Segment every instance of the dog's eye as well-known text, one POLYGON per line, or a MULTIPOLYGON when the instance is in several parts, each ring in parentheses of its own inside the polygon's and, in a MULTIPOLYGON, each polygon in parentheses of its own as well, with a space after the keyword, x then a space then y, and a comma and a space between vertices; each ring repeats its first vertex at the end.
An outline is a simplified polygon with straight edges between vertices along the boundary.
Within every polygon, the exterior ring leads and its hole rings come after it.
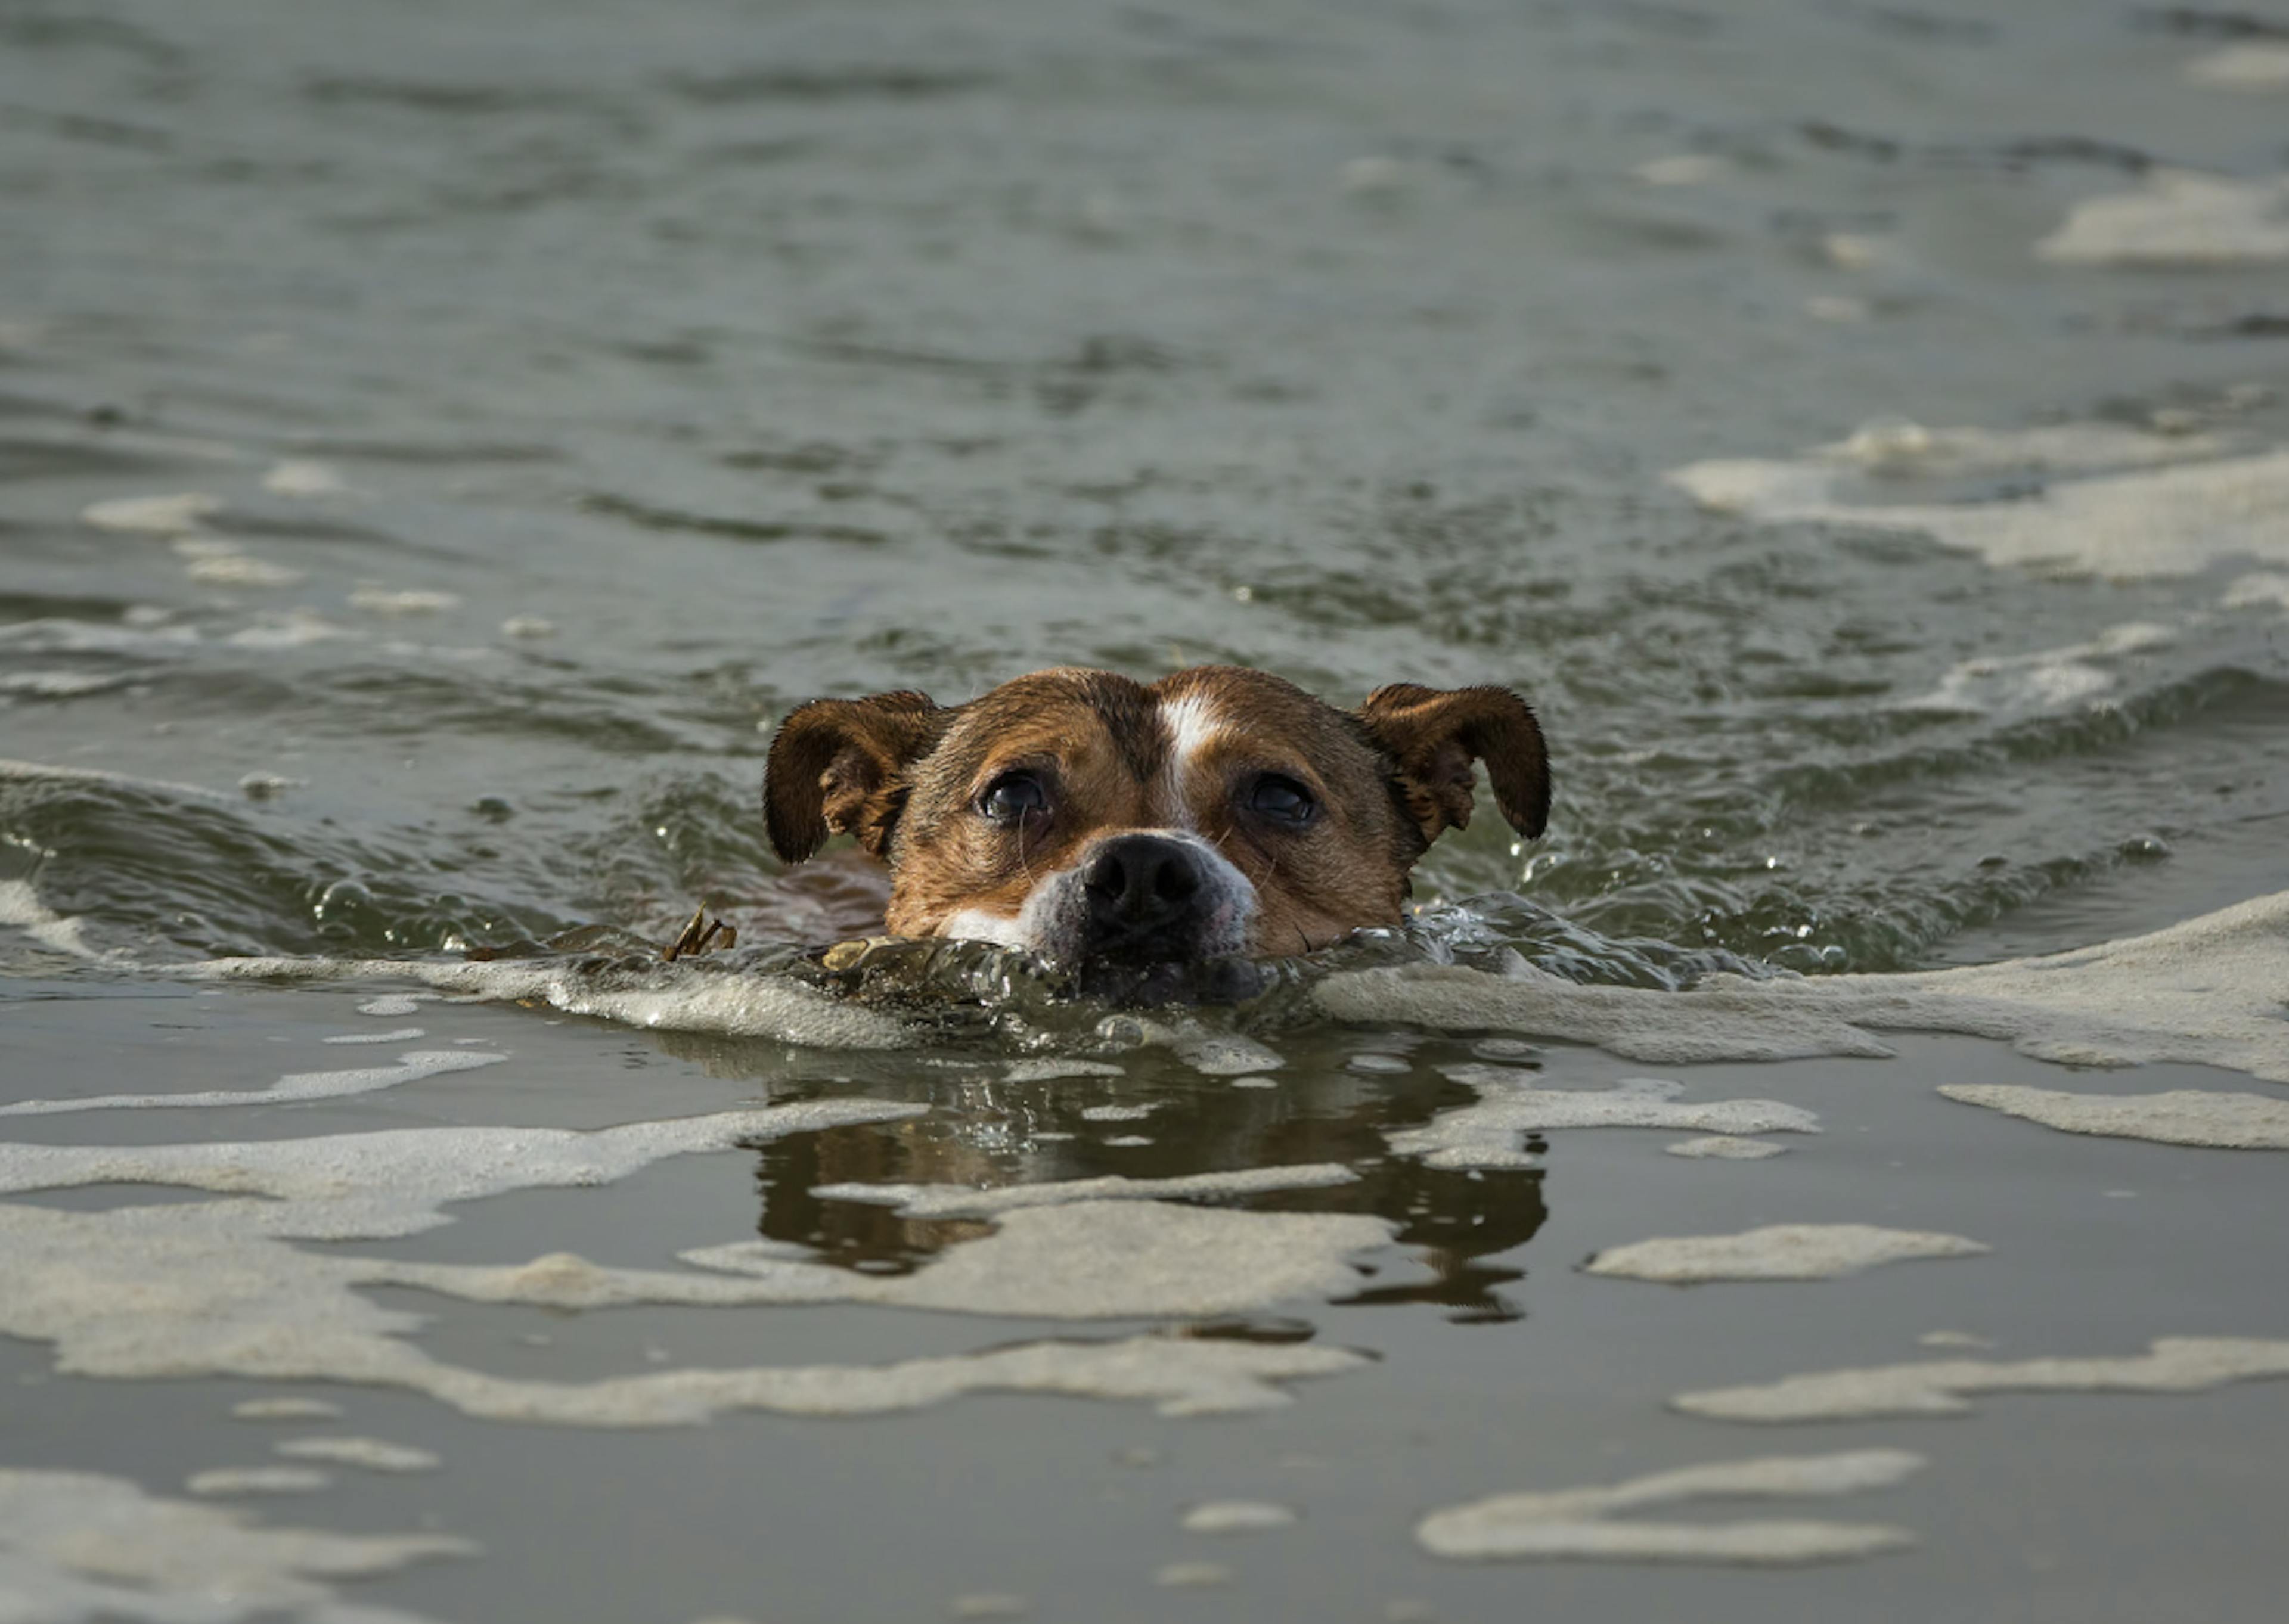
POLYGON ((1320 808, 1309 791, 1294 780, 1281 776, 1267 774, 1257 779, 1248 792, 1248 808, 1272 823, 1293 828, 1302 828, 1312 821, 1320 808))
POLYGON ((1002 775, 990 784, 977 800, 977 810, 993 822, 1012 826, 1048 810, 1048 793, 1039 777, 1029 772, 1012 772, 1002 775))

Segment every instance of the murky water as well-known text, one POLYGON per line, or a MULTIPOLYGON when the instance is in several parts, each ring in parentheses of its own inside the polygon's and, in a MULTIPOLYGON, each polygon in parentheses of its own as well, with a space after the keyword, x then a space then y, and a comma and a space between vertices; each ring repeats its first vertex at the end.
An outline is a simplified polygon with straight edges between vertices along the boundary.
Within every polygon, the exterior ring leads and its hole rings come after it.
MULTIPOLYGON (((2049 1023, 1937 1020, 2045 1057, 2155 1060, 2121 1077, 2065 1071, 1968 1038, 1882 1039, 1900 1058, 1668 1067, 1673 1110, 1751 1099, 1814 1112, 1827 1131, 1756 1165, 1663 1156, 1670 1134, 1551 1126, 1497 1156, 1432 1132, 1527 1076, 1600 1097, 1644 1068, 1597 1011, 1446 1024, 1403 999, 1333 1020, 1322 977, 1430 964, 1605 988, 1675 989, 1705 970, 1894 973, 2089 947, 2289 888, 2289 16, 2197 8, 1742 4, 560 5, 494 0, 444 8, 28 4, 0 8, 0 1103, 205 1092, 253 1102, 10 1115, 0 1153, 25 1294, 0 1469, 111 1473, 166 1500, 195 1472, 268 1459, 237 1399, 309 1392, 445 1464, 261 1506, 265 1525, 466 1536, 495 1554, 340 1589, 440 1617, 919 1617, 1014 1592, 1040 1617, 1509 1617, 1523 1592, 1634 1615, 1973 1617, 2034 1586, 2028 1617, 2139 1618, 2199 1583, 2212 1619, 2269 1616, 2251 1501, 2278 1495, 2279 1389, 2174 1399, 1979 1397, 1976 1426, 1867 1422, 1770 1437, 1663 1412, 1676 1393, 1917 1357, 1925 1332, 1978 1331, 2009 1357, 2137 1353, 2157 1335, 2289 1335, 2278 1268, 2245 1244, 2278 1217, 2271 1156, 2067 1136, 1937 1096, 1934 1084, 2272 1093, 2259 939, 2224 938, 2242 1003, 2178 1015, 2068 999, 2049 1023), (1559 790, 1550 835, 1522 848, 1489 816, 1425 860, 1411 930, 1290 967, 1256 1007, 1183 1023, 1071 1007, 994 953, 900 962, 855 1001, 799 951, 863 930, 872 890, 848 855, 785 873, 763 842, 755 790, 773 721, 810 696, 918 687, 949 703, 1057 661, 1152 674, 1203 659, 1268 667, 1346 704, 1384 681, 1512 683, 1543 715, 1559 790), (1810 1572, 1454 1566, 1408 1538, 1435 1509, 1727 1460, 1885 1447, 1928 1452, 1921 1476, 1813 1512, 1918 1534, 1924 1552, 1810 1572), (390 1220, 240 1215, 203 1147, 403 1129, 582 1130, 833 1101, 927 1114, 755 1129, 590 1178, 443 1185, 390 1220), (1667 1289, 1571 1271, 1600 1247, 1788 1221, 1959 1232, 1997 1250, 1829 1284, 1667 1289), (764 1415, 715 1392, 696 1433, 510 1425, 528 1386, 812 1365, 843 1411, 913 1397, 883 1371, 942 1358, 929 1407, 866 1421, 764 1415), (190 1200, 204 1240, 170 1266, 214 1296, 105 1330, 70 1281, 137 1248, 118 1214, 190 1200), (747 1299, 546 1269, 494 1282, 336 1278, 308 1259, 672 1271, 684 1251, 747 1299), (1097 1189, 1028 1216, 857 1188, 1188 1180, 1268 1170, 1279 1187, 1097 1189), (703 900, 742 927, 737 959, 658 970, 603 950, 668 935, 703 900), (203 980, 230 956, 367 962, 352 991, 203 980), (1216 1537, 1178 1530, 1186 1504, 1238 1498, 1296 1508, 1296 1527, 1216 1537), (25 1146, 177 1146, 165 1164, 40 1163, 25 1146), (463 963, 583 925, 589 958, 463 963), (241 1264, 292 1278, 263 1318, 217 1283, 241 1264), (392 990, 522 998, 530 1010, 364 1004, 392 990), (1223 1419, 1153 1419, 1207 1394, 1294 1404, 1223 1419), (1232 1586, 1152 1582, 1179 1563, 1230 1565, 1232 1586), (183 1351, 201 1317, 256 1333, 183 1351)), ((124 1604, 60 1587, 6 1498, 77 1500, 0 1482, 0 1575, 61 1619, 124 1604)), ((1703 1055, 1868 1055, 1879 1041, 1743 1045, 1824 1012, 1781 984, 1703 1055)), ((336 1574, 420 1550, 234 1556, 315 1619, 336 1574)), ((493 1166, 475 1140, 435 1141, 436 1166, 493 1166)))

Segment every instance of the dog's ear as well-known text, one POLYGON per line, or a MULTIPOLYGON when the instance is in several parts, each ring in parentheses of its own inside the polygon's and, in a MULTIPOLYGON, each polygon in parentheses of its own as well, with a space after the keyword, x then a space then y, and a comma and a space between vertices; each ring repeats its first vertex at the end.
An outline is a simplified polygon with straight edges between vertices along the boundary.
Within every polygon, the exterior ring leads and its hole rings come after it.
POLYGON ((831 832, 853 832, 870 855, 883 856, 907 795, 906 768, 935 749, 951 714, 920 692, 895 691, 857 700, 819 699, 802 705, 788 714, 774 736, 767 759, 763 798, 769 841, 781 860, 794 864, 812 856, 831 832))
POLYGON ((1355 715, 1396 766, 1395 789, 1427 842, 1449 827, 1466 827, 1473 807, 1473 760, 1485 761, 1498 807, 1511 827, 1528 837, 1540 836, 1545 826, 1551 796, 1544 739, 1531 709, 1508 689, 1488 686, 1440 691, 1410 684, 1395 684, 1375 690, 1355 715))

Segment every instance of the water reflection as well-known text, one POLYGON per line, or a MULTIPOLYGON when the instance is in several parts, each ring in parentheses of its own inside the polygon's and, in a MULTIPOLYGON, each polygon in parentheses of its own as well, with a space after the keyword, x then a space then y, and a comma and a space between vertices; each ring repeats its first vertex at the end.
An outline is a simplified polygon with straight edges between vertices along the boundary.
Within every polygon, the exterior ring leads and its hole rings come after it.
POLYGON ((658 1033, 664 1048, 723 1075, 770 1079, 775 1100, 858 1092, 929 1103, 929 1116, 888 1124, 840 1127, 757 1147, 758 1232, 841 1266, 868 1272, 908 1272, 943 1249, 989 1233, 987 1219, 905 1216, 894 1206, 817 1194, 833 1185, 947 1185, 987 1190, 1116 1175, 1142 1181, 1238 1170, 1337 1164, 1353 1172, 1354 1182, 1222 1198, 1252 1211, 1356 1213, 1384 1218, 1427 1277, 1368 1278, 1338 1306, 1433 1303, 1460 1324, 1519 1318, 1524 1310, 1499 1288, 1523 1277, 1521 1269, 1490 1261, 1529 1242, 1548 1217, 1541 1169, 1443 1170, 1390 1152, 1388 1136, 1477 1098, 1434 1069, 1465 1057, 1466 1046, 1438 1042, 1370 1054, 1376 1070, 1352 1070, 1362 1041, 1320 1031, 1284 1044, 1287 1064, 1269 1079, 1205 1076, 1157 1048, 1122 1055, 1120 1076, 1078 1075, 1013 1080, 1010 1063, 957 1054, 798 1056, 779 1047, 658 1033))

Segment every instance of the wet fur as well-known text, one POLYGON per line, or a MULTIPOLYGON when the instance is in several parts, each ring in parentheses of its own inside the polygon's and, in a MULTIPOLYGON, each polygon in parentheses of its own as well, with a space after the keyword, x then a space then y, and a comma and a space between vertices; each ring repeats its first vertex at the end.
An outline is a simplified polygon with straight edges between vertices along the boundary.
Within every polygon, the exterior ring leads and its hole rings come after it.
POLYGON ((772 741, 763 796, 772 848, 788 863, 810 857, 831 832, 846 832, 889 865, 894 884, 885 924, 899 935, 943 935, 960 917, 1016 922, 1044 884, 1070 883, 1098 840, 1125 832, 1184 832, 1213 848, 1254 892, 1246 944, 1256 955, 1304 951, 1401 918, 1410 868, 1435 838, 1471 818, 1474 761, 1485 760, 1500 811, 1520 834, 1539 835, 1551 806, 1546 748, 1532 711, 1507 689, 1440 690, 1400 684, 1376 690, 1357 712, 1340 711, 1278 677, 1240 668, 1208 665, 1176 673, 1148 686, 1107 672, 1062 667, 1019 678, 961 706, 941 707, 913 691, 810 703, 791 712, 772 741), (1270 829, 1238 801, 1236 787, 1267 771, 1288 776, 1310 792, 1321 811, 1308 831, 1270 829), (1039 827, 1001 828, 976 812, 978 795, 1000 776, 1018 768, 1036 773, 1051 789, 1051 811, 1039 827), (1179 734, 1192 753, 1178 761, 1179 734))

